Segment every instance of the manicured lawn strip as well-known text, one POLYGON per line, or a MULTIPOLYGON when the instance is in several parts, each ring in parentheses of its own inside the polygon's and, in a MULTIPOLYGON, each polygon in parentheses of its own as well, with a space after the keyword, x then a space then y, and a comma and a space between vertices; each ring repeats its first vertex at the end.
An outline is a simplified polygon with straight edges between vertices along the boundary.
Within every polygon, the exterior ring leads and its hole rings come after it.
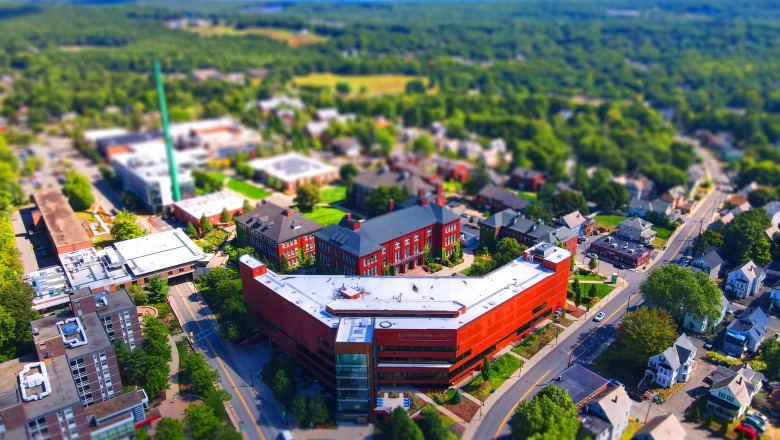
POLYGON ((522 367, 523 362, 510 354, 505 354, 491 363, 491 372, 490 377, 486 383, 481 374, 477 376, 471 381, 463 387, 464 391, 483 401, 515 372, 522 367))
POLYGON ((652 226, 651 229, 657 233, 656 235, 656 239, 663 241, 667 240, 672 233, 673 231, 669 229, 657 226, 652 226))
POLYGON ((527 359, 529 359, 539 351, 551 341, 555 339, 556 335, 562 330, 558 327, 552 324, 548 324, 543 327, 535 331, 527 338, 511 350, 514 352, 527 359))
POLYGON ((254 185, 246 181, 232 178, 227 182, 227 188, 239 193, 251 199, 262 199, 271 195, 271 192, 263 188, 254 185))
POLYGON ((326 188, 321 191, 322 204, 330 204, 342 201, 346 199, 346 194, 347 188, 343 186, 336 186, 332 187, 326 188))
POLYGON ((611 229, 615 229, 619 223, 626 219, 626 217, 618 215, 611 214, 595 215, 594 219, 596 222, 596 227, 603 228, 611 229))
POLYGON ((386 75, 382 74, 370 75, 337 75, 330 73, 314 73, 293 78, 292 83, 298 86, 329 87, 334 90, 337 83, 346 83, 350 85, 353 93, 359 93, 364 87, 366 95, 397 94, 404 93, 407 83, 415 79, 419 79, 425 82, 426 77, 419 77, 403 75, 386 75))
MULTIPOLYGON (((604 284, 596 284, 597 291, 598 297, 602 299, 607 296, 610 292, 614 290, 616 288, 612 285, 604 284)), ((584 289, 586 285, 589 293, 590 290, 590 286, 588 285, 582 284, 584 289)))
POLYGON ((344 216, 345 212, 339 209, 330 207, 317 207, 313 212, 302 214, 307 218, 324 226, 327 226, 338 223, 344 216))
POLYGON ((213 171, 211 172, 207 172, 207 176, 208 175, 215 180, 222 182, 225 180, 226 176, 225 172, 213 171))
POLYGON ((453 194, 462 192, 462 183, 457 181, 446 181, 448 182, 444 182, 443 186, 444 190, 447 194, 453 194))
POLYGON ((531 192, 521 191, 517 191, 517 196, 523 199, 531 201, 536 201, 537 199, 537 193, 531 192))
POLYGON ((83 220, 91 222, 97 222, 97 220, 94 215, 93 213, 89 212, 82 211, 79 211, 75 212, 76 216, 81 220, 83 220))
POLYGON ((571 276, 570 281, 576 280, 583 281, 597 281, 599 282, 604 281, 604 278, 600 277, 596 275, 576 275, 572 277, 571 276))

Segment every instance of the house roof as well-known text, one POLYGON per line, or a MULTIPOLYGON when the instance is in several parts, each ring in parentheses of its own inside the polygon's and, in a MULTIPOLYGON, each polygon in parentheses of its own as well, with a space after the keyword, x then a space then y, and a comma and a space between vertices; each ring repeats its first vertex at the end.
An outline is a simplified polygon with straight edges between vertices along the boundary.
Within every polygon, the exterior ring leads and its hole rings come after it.
POLYGON ((577 237, 577 234, 571 229, 565 226, 553 227, 526 218, 520 213, 511 209, 506 209, 482 221, 481 223, 494 228, 503 227, 534 238, 538 242, 546 242, 552 244, 556 242, 565 242, 577 237))
POLYGON ((686 193, 685 189, 681 186, 679 185, 669 189, 667 192, 669 195, 676 199, 681 197, 685 197, 686 193))
POLYGON ((333 149, 339 153, 345 155, 356 149, 359 151, 360 147, 360 142, 354 137, 347 137, 334 140, 331 144, 333 149))
POLYGON ((482 196, 488 198, 488 199, 497 201, 506 206, 512 209, 519 210, 523 210, 529 206, 532 203, 528 200, 518 197, 515 193, 502 189, 491 184, 487 184, 478 194, 478 196, 482 196))
POLYGON ((735 268, 728 273, 731 274, 736 272, 740 272, 746 277, 748 281, 753 281, 757 277, 763 274, 763 270, 760 268, 751 260, 735 268))
POLYGON ((772 201, 768 203, 763 207, 767 212, 770 218, 774 217, 774 215, 780 212, 780 202, 776 201, 772 201))
POLYGON ((381 186, 390 187, 398 187, 406 190, 410 196, 418 194, 419 190, 426 192, 431 192, 435 190, 435 186, 430 184, 418 176, 407 172, 398 172, 390 170, 384 166, 376 170, 363 172, 354 178, 355 185, 364 186, 375 190, 381 186))
POLYGON ((555 383, 557 387, 567 391, 576 407, 580 407, 589 399, 605 389, 609 381, 605 378, 579 364, 575 363, 560 374, 560 380, 555 383))
POLYGON ((380 245, 358 233, 347 228, 335 224, 329 226, 322 230, 315 233, 315 237, 336 246, 345 251, 351 254, 361 256, 370 254, 378 251, 382 249, 380 245))
POLYGON ((596 222, 594 220, 581 214, 580 211, 575 211, 560 218, 559 221, 562 225, 572 229, 584 224, 588 224, 596 222))
POLYGON ((515 168, 510 176, 522 179, 529 179, 533 180, 539 177, 544 177, 544 174, 540 171, 524 168, 515 168))
POLYGON ((684 439, 686 436, 686 432, 676 417, 672 414, 668 414, 663 416, 657 416, 652 419, 639 430, 635 434, 634 438, 647 438, 655 440, 684 439))
POLYGON ((636 216, 635 216, 624 220, 619 223, 619 227, 626 227, 633 228, 641 230, 649 229, 653 224, 636 216))
POLYGON ((427 204, 426 206, 417 205, 384 214, 362 223, 357 233, 370 239, 379 244, 387 242, 404 235, 437 223, 442 224, 449 223, 458 220, 458 216, 450 211, 438 205, 427 204))
POLYGON ((623 386, 614 386, 609 388, 594 398, 591 404, 599 407, 604 414, 608 422, 613 426, 618 426, 626 418, 632 406, 632 402, 625 390, 623 386))
POLYGON ((720 255, 720 248, 710 246, 704 254, 700 254, 692 264, 693 265, 700 268, 705 268, 709 270, 712 270, 720 266, 724 262, 724 258, 720 255))
POLYGON ((306 218, 300 212, 264 201, 254 209, 235 218, 235 222, 246 225, 249 229, 257 231, 262 235, 277 242, 284 242, 305 235, 311 234, 322 229, 322 225, 306 218))
POLYGON ((769 319, 760 307, 758 307, 750 313, 744 313, 729 324, 727 333, 752 334, 755 340, 758 340, 766 334, 766 327, 769 323, 769 319))
POLYGON ((761 382, 763 375, 749 368, 743 367, 732 376, 724 378, 720 381, 713 384, 710 391, 710 396, 717 396, 716 391, 726 388, 732 393, 739 404, 738 407, 749 404, 761 382))

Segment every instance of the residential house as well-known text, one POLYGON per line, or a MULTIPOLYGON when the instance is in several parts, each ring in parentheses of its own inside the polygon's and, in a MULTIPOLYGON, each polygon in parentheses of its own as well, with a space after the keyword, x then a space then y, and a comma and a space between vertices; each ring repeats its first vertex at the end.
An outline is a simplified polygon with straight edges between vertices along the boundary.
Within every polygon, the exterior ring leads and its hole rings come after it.
POLYGON ((291 209, 282 207, 263 200, 256 208, 235 218, 237 239, 240 243, 253 247, 259 255, 265 258, 276 267, 280 268, 282 256, 286 258, 289 267, 293 267, 300 263, 299 258, 301 250, 306 257, 314 258, 315 250, 315 241, 314 234, 322 229, 321 225, 306 218, 298 212, 291 209))
POLYGON ((421 190, 424 194, 432 194, 437 192, 437 187, 421 178, 408 172, 399 172, 391 170, 388 165, 377 169, 363 172, 356 176, 353 180, 353 190, 351 191, 352 205, 358 210, 364 210, 366 206, 366 199, 370 193, 382 186, 387 187, 397 187, 401 189, 409 196, 420 193, 421 190))
POLYGON ((764 208, 770 218, 770 225, 766 231, 767 234, 770 239, 775 236, 773 234, 780 232, 780 202, 776 201, 773 201, 766 204, 764 208))
POLYGON ((507 209, 511 209, 517 211, 523 211, 532 203, 528 200, 521 198, 514 193, 495 186, 491 184, 487 184, 476 196, 474 202, 480 209, 488 208, 492 214, 507 209))
POLYGON ((608 389, 610 381, 578 363, 574 363, 560 374, 554 384, 559 388, 567 391, 576 408, 581 409, 590 401, 608 389))
POLYGON ((539 191, 546 182, 544 175, 542 172, 530 169, 522 168, 517 168, 510 174, 510 182, 512 186, 520 190, 537 192, 535 191, 539 191))
POLYGON ((655 185, 653 181, 644 176, 637 178, 633 178, 615 179, 615 181, 624 185, 625 185, 631 199, 652 200, 655 187, 655 185))
POLYGON ((630 216, 634 216, 645 217, 648 213, 653 212, 670 216, 673 214, 672 203, 658 199, 650 201, 648 200, 637 198, 631 198, 628 204, 627 211, 630 216))
POLYGON ((617 231, 618 236, 626 239, 644 244, 650 244, 656 236, 656 232, 652 230, 652 223, 635 216, 622 221, 618 226, 617 231))
POLYGON ((752 205, 746 200, 743 201, 743 199, 734 197, 733 200, 737 203, 732 203, 733 208, 729 212, 735 216, 741 213, 749 211, 753 209, 752 205))
POLYGON ((613 386, 604 391, 594 398, 584 406, 581 418, 583 428, 589 432, 594 440, 620 440, 623 433, 628 427, 632 402, 625 390, 623 386, 613 386))
POLYGON ((506 237, 514 238, 520 243, 530 247, 540 243, 546 243, 553 244, 560 243, 562 247, 576 255, 576 251, 578 234, 569 228, 564 226, 553 227, 545 225, 540 220, 534 221, 525 217, 519 212, 509 209, 505 209, 480 222, 480 229, 491 233, 499 240, 506 237))
POLYGON ((193 80, 197 83, 203 83, 209 80, 214 79, 223 79, 223 75, 218 69, 214 68, 203 68, 201 69, 195 69, 191 72, 191 76, 193 80))
POLYGON ((470 166, 467 162, 437 157, 433 161, 437 174, 443 177, 444 179, 457 181, 462 183, 469 179, 470 173, 470 166))
POLYGON ((723 266, 725 259, 722 257, 720 249, 710 246, 707 251, 702 254, 696 255, 691 265, 691 269, 695 272, 704 272, 708 274, 709 278, 713 281, 717 279, 723 266))
POLYGON ((429 249, 433 257, 450 256, 460 238, 460 217, 439 204, 431 203, 425 198, 419 198, 414 206, 393 208, 387 213, 362 222, 353 219, 349 213, 338 225, 331 225, 315 234, 317 251, 317 262, 339 274, 365 276, 381 276, 388 267, 398 275, 423 264, 425 249, 429 249))
POLYGON ((356 158, 360 155, 361 147, 360 142, 354 137, 344 138, 336 139, 331 142, 331 148, 334 153, 338 155, 352 158, 356 158))
POLYGON ((580 213, 580 211, 575 211, 563 216, 555 222, 556 225, 568 227, 570 229, 576 234, 586 236, 591 235, 595 227, 595 220, 592 219, 580 213))
POLYGON ((752 260, 731 270, 728 274, 724 289, 728 293, 732 293, 738 298, 744 298, 756 294, 762 286, 766 276, 765 271, 756 265, 752 260))
POLYGON ((654 382, 663 387, 669 388, 680 382, 686 382, 690 377, 696 356, 697 350, 688 335, 682 333, 671 347, 667 348, 665 351, 650 358, 647 365, 646 375, 652 375, 654 382))
POLYGON ((728 212, 717 219, 708 226, 708 228, 716 232, 721 232, 725 227, 727 225, 734 219, 734 214, 728 212))
POLYGON ((667 202, 671 203, 673 210, 676 209, 686 201, 686 197, 687 193, 684 187, 680 185, 671 188, 660 196, 659 199, 667 202))
POLYGON ((712 384, 707 399, 707 409, 711 411, 717 416, 732 421, 737 420, 745 414, 753 399, 761 389, 761 381, 764 375, 747 367, 743 367, 738 371, 734 372, 726 377, 712 384))
POLYGON ((672 413, 667 415, 657 416, 650 420, 641 428, 636 432, 632 438, 634 440, 658 440, 685 439, 687 435, 685 430, 677 418, 672 413))
POLYGON ((701 164, 694 164, 687 170, 687 189, 689 192, 693 190, 705 181, 705 177, 706 177, 703 165, 701 164))
POLYGON ((770 311, 780 308, 780 279, 774 285, 770 293, 770 311))
POLYGON ((719 311, 719 316, 715 322, 710 323, 707 318, 703 318, 695 316, 691 313, 687 313, 683 322, 683 327, 697 334, 702 334, 709 328, 719 325, 724 319, 728 309, 729 302, 725 295, 721 295, 719 311))
POLYGON ((746 351, 755 352, 765 338, 767 332, 766 328, 769 323, 769 319, 759 306, 755 310, 745 312, 729 324, 724 339, 723 351, 732 356, 739 357, 746 351))
POLYGON ((298 98, 294 98, 286 96, 276 96, 266 100, 258 100, 256 106, 266 115, 278 109, 284 109, 301 110, 305 107, 303 101, 298 98))

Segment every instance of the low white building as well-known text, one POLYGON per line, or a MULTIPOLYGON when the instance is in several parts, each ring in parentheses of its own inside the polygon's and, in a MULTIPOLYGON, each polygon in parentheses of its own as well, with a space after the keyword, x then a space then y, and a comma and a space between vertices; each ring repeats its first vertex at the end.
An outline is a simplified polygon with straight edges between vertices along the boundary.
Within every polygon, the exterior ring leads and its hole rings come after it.
POLYGON ((725 295, 721 295, 721 301, 719 310, 720 312, 718 319, 712 323, 706 318, 697 317, 689 313, 685 315, 683 327, 697 334, 702 334, 709 328, 719 325, 725 318, 728 308, 729 302, 725 295))
POLYGON ((725 291, 733 293, 738 298, 745 298, 753 295, 757 293, 763 284, 766 277, 764 270, 757 266, 752 260, 731 270, 728 275, 725 286, 725 291))
POLYGON ((271 186, 277 186, 272 184, 279 181, 282 191, 295 193, 299 186, 306 183, 314 183, 320 186, 339 179, 339 170, 335 167, 296 153, 288 153, 282 155, 254 160, 248 163, 255 169, 255 177, 271 186))
POLYGON ((694 364, 697 351, 689 336, 681 334, 671 347, 667 348, 665 351, 650 358, 647 365, 646 375, 652 375, 654 382, 663 387, 671 387, 679 382, 686 382, 689 378, 694 364))

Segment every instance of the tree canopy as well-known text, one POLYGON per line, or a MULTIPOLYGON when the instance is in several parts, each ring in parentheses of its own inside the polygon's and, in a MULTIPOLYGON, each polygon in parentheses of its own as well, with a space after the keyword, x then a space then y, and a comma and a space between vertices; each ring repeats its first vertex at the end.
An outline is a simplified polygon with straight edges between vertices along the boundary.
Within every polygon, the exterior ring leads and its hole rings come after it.
POLYGON ((314 183, 309 183, 298 186, 297 194, 294 200, 299 210, 305 213, 312 212, 319 203, 321 203, 322 199, 319 188, 314 183))
POLYGON ((711 325, 721 316, 722 300, 722 293, 716 284, 710 280, 708 274, 704 272, 693 272, 691 269, 672 264, 652 270, 640 286, 640 290, 646 303, 665 309, 675 320, 681 321, 687 313, 700 320, 707 320, 711 325))
POLYGON ((572 440, 576 438, 580 423, 576 418, 577 411, 575 406, 567 392, 553 385, 548 385, 529 401, 524 401, 518 406, 510 423, 513 439, 522 440, 532 438, 554 438, 564 440, 572 440))
POLYGON ((765 266, 771 262, 770 243, 765 231, 772 223, 764 208, 759 208, 737 214, 732 221, 727 224, 723 231, 723 245, 722 249, 725 253, 728 261, 735 265, 744 263, 753 260, 757 265, 765 266))
POLYGON ((136 223, 137 218, 135 214, 122 208, 113 219, 113 224, 110 231, 114 240, 122 241, 145 236, 147 232, 136 223))
POLYGON ((89 180, 84 176, 75 172, 69 172, 67 175, 66 180, 63 186, 63 192, 67 197, 70 204, 75 211, 84 211, 89 209, 94 202, 94 198, 89 180))
POLYGON ((629 366, 638 367, 646 364, 649 357, 662 352, 671 346, 677 335, 675 330, 676 326, 671 317, 664 309, 656 308, 643 307, 627 312, 623 317, 616 331, 615 340, 621 350, 621 357, 629 366))

